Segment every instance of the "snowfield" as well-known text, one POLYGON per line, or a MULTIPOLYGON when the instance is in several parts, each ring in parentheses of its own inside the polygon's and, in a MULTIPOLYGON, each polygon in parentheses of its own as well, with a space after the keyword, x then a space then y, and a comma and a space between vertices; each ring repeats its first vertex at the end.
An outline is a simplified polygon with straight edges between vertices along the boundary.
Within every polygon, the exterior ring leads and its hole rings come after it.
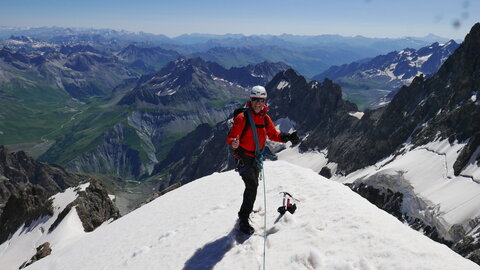
MULTIPOLYGON (((428 222, 437 228, 440 236, 448 240, 458 241, 460 236, 456 235, 455 226, 461 226, 467 235, 473 234, 478 228, 478 220, 480 216, 480 170, 474 159, 470 161, 461 175, 455 177, 453 166, 465 143, 457 143, 451 144, 446 140, 432 142, 414 149, 411 145, 405 145, 405 153, 397 156, 391 156, 380 161, 376 164, 356 171, 345 176, 336 175, 330 180, 343 183, 363 183, 378 189, 389 189, 395 192, 401 192, 404 196, 402 211, 412 217, 417 217, 428 222)), ((299 153, 298 148, 288 148, 278 154, 278 158, 318 172, 326 165, 335 173, 337 164, 327 161, 327 151, 299 153)))
POLYGON ((263 219, 266 215, 268 234, 266 260, 266 269, 356 269, 363 270, 386 269, 430 269, 434 270, 469 269, 480 269, 479 266, 406 226, 385 212, 380 210, 342 184, 325 179, 313 171, 283 161, 265 162, 267 212, 263 207, 263 182, 260 183, 256 206, 258 213, 252 214, 252 221, 257 232, 250 237, 245 236, 235 230, 236 218, 243 192, 243 183, 239 175, 233 171, 218 173, 199 179, 167 194, 115 221, 85 235, 78 241, 66 243, 61 250, 54 247, 51 255, 33 264, 26 269, 58 270, 71 269, 213 269, 261 269, 263 264, 263 219), (281 191, 289 191, 297 200, 297 211, 292 215, 288 213, 274 223, 278 216, 276 209, 282 202, 281 191))

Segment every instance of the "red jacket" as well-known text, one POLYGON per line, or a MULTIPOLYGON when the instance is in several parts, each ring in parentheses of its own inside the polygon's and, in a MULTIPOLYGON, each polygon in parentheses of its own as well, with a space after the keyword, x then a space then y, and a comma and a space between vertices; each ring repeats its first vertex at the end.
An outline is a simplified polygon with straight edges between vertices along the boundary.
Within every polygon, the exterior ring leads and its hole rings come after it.
MULTIPOLYGON (((248 101, 247 106, 250 111, 256 125, 260 125, 265 127, 257 127, 257 133, 261 151, 264 147, 267 138, 273 141, 279 142, 283 142, 280 136, 281 132, 277 131, 272 120, 268 115, 268 108, 265 104, 261 112, 256 115, 251 107, 250 103, 248 101)), ((242 137, 241 135, 248 120, 244 113, 240 113, 234 118, 234 123, 227 137, 226 142, 227 144, 231 144, 235 138, 239 137, 240 145, 238 146, 250 152, 245 152, 245 154, 250 156, 254 156, 253 152, 255 152, 255 145, 252 127, 249 125, 246 131, 242 137)))

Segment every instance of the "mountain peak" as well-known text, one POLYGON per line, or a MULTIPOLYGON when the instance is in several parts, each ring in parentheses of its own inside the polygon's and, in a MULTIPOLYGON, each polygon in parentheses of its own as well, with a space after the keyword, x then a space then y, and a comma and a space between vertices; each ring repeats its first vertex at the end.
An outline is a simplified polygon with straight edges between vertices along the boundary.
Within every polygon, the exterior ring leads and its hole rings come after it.
POLYGON ((470 31, 465 38, 464 43, 469 43, 471 42, 480 43, 480 23, 476 23, 471 29, 470 31))

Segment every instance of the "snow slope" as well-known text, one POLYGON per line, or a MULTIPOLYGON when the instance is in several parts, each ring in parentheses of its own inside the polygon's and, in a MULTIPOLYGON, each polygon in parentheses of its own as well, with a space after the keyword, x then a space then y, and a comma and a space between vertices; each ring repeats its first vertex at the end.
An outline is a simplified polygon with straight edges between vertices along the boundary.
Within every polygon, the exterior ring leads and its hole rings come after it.
MULTIPOLYGON (((311 170, 299 167, 285 161, 265 162, 265 174, 267 189, 267 229, 268 235, 266 261, 267 269, 436 269, 480 269, 479 266, 406 226, 393 217, 377 208, 342 184, 327 180, 311 170), (288 191, 298 199, 298 208, 294 215, 288 213, 275 224, 278 214, 275 209, 281 205, 280 191, 288 191)), ((60 250, 53 249, 51 255, 31 265, 26 269, 117 269, 261 269, 263 252, 263 198, 262 181, 260 184, 256 207, 259 212, 252 215, 254 226, 258 231, 253 236, 247 237, 235 231, 236 215, 242 198, 243 184, 236 171, 228 171, 201 178, 167 194, 115 221, 86 235, 80 240, 60 250)))
MULTIPOLYGON (((404 199, 402 211, 412 217, 417 217, 428 222, 439 230, 440 236, 448 240, 457 241, 464 236, 458 233, 458 225, 462 228, 467 235, 476 231, 480 217, 480 168, 472 160, 460 176, 455 176, 453 166, 461 150, 466 145, 457 143, 451 144, 446 140, 430 142, 426 145, 411 149, 413 145, 405 145, 403 154, 396 156, 392 156, 380 161, 376 164, 359 170, 345 176, 335 175, 331 180, 343 183, 353 183, 360 182, 376 188, 388 189, 404 194, 404 199)), ((336 171, 336 164, 328 162, 326 150, 319 152, 311 152, 300 154, 297 148, 289 148, 279 153, 279 158, 319 172, 322 167, 326 166, 336 171)))
POLYGON ((460 236, 456 235, 454 225, 461 225, 467 234, 476 229, 480 215, 480 180, 478 176, 478 166, 474 164, 470 165, 477 168, 471 175, 467 175, 468 171, 458 176, 454 175, 453 165, 462 148, 466 144, 449 144, 447 140, 430 143, 407 152, 390 163, 391 158, 347 176, 344 181, 350 182, 359 180, 372 186, 389 188, 406 194, 402 209, 413 216, 429 221, 439 229, 442 236, 449 240, 459 241, 460 236), (393 176, 389 182, 385 176, 393 176))

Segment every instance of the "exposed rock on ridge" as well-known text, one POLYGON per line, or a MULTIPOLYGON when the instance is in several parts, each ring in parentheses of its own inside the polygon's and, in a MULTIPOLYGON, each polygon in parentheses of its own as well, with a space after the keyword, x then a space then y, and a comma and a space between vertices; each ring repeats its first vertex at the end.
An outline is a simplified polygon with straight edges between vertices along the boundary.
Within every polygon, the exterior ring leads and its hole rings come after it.
POLYGON ((54 165, 38 162, 28 156, 22 151, 14 153, 10 153, 2 146, 0 146, 0 208, 1 212, 0 219, 0 243, 4 241, 24 223, 27 227, 35 220, 52 214, 52 205, 48 198, 53 195, 71 186, 75 186, 82 181, 88 179, 84 176, 78 175, 66 172, 63 168, 54 165))

